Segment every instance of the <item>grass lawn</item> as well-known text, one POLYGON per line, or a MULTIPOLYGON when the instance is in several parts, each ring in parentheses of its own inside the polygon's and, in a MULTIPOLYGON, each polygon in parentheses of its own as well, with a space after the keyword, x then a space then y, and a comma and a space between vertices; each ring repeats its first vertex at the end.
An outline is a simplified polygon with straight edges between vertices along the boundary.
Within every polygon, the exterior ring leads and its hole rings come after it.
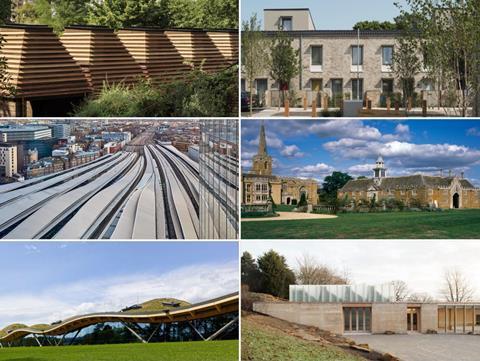
POLYGON ((364 360, 348 353, 334 346, 326 346, 303 340, 269 328, 262 328, 248 320, 242 318, 242 360, 247 361, 355 361, 364 360))
POLYGON ((406 238, 415 239, 476 239, 480 237, 480 210, 449 210, 441 212, 409 212, 387 213, 366 213, 340 214, 334 219, 250 222, 242 222, 242 238, 247 239, 373 239, 402 239, 406 238))
POLYGON ((202 341, 194 342, 183 342, 140 344, 101 345, 48 347, 24 347, 6 348, 0 349, 0 360, 3 361, 206 361, 238 361, 238 341, 234 340, 228 341, 218 341, 206 342, 202 341))

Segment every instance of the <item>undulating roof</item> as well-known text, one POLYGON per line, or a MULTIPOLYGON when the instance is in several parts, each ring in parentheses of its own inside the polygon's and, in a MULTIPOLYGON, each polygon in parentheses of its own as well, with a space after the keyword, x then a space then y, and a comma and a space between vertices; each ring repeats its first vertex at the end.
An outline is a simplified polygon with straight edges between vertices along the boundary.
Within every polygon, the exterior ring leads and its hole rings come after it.
POLYGON ((82 72, 80 66, 62 44, 51 28, 47 26, 17 25, 6 25, 0 27, 0 32, 4 37, 6 42, 0 51, 0 55, 5 56, 7 60, 8 71, 11 76, 11 83, 16 89, 16 98, 23 98, 81 95, 90 91, 86 78, 82 72))

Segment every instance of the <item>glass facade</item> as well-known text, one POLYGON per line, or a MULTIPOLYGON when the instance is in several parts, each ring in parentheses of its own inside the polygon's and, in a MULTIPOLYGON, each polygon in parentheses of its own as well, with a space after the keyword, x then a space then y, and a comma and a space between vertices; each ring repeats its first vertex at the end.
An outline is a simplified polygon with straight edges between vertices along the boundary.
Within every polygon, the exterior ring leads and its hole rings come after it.
POLYGON ((233 119, 227 120, 210 119, 201 121, 201 136, 199 162, 200 170, 200 239, 238 239, 238 202, 239 180, 239 163, 238 142, 239 136, 238 121, 233 119))

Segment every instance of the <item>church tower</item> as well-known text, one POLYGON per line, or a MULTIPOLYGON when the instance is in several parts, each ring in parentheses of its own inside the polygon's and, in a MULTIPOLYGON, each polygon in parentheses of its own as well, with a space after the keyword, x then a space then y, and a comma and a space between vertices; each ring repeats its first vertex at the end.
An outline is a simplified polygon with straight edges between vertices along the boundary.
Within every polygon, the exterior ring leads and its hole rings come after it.
POLYGON ((253 158, 253 164, 250 173, 258 175, 263 175, 268 176, 272 175, 272 157, 268 155, 266 142, 265 129, 263 122, 260 129, 259 140, 258 152, 253 158))
POLYGON ((376 179, 385 178, 386 176, 386 171, 387 169, 385 167, 384 161, 381 155, 379 155, 376 162, 375 168, 373 169, 374 173, 374 178, 376 179))

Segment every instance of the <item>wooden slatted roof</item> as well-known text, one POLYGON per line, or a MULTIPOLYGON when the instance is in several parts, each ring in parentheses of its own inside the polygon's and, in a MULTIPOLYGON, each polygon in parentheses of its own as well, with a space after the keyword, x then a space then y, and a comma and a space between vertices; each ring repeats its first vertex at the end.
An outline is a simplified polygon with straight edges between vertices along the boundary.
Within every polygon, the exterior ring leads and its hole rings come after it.
POLYGON ((100 91, 105 81, 110 84, 122 82, 126 84, 131 84, 136 81, 141 77, 143 73, 141 67, 127 50, 113 30, 104 27, 96 26, 73 26, 66 28, 60 39, 64 45, 74 58, 81 66, 85 73, 94 92, 100 91))
POLYGON ((131 29, 123 29, 118 32, 119 37, 130 53, 141 66, 146 76, 155 81, 161 82, 174 80, 182 76, 192 68, 184 62, 186 60, 174 45, 164 31, 159 29, 131 29))
POLYGON ((11 76, 11 82, 16 88, 16 98, 24 98, 80 95, 90 91, 87 81, 81 70, 79 65, 68 52, 50 27, 37 25, 8 25, 0 27, 0 32, 4 37, 6 42, 0 52, 7 60, 8 70, 11 76))

